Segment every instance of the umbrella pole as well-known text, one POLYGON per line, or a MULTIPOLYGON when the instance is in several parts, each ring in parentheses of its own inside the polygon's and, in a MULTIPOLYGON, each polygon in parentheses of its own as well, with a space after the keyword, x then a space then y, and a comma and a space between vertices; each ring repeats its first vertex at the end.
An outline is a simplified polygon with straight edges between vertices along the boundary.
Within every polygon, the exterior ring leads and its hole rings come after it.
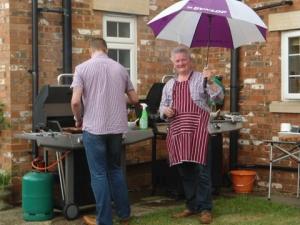
POLYGON ((207 47, 207 51, 206 62, 205 67, 209 66, 208 65, 209 49, 210 44, 211 32, 211 24, 212 16, 210 15, 208 15, 208 21, 209 19, 208 24, 208 36, 207 47))
MULTIPOLYGON (((208 15, 209 22, 208 25, 208 39, 207 46, 207 50, 206 54, 207 54, 206 58, 205 67, 206 68, 208 67, 208 63, 209 51, 210 42, 211 30, 211 20, 212 16, 210 15, 208 15)), ((203 84, 204 90, 206 89, 207 85, 207 77, 205 77, 204 80, 203 84)))
MULTIPOLYGON (((208 63, 209 49, 209 45, 207 45, 207 53, 205 65, 205 68, 208 68, 208 63)), ((209 78, 205 77, 203 83, 204 91, 207 87, 207 85, 208 79, 209 78)))
POLYGON ((205 67, 208 67, 208 63, 209 53, 209 45, 207 45, 207 53, 206 60, 205 67))

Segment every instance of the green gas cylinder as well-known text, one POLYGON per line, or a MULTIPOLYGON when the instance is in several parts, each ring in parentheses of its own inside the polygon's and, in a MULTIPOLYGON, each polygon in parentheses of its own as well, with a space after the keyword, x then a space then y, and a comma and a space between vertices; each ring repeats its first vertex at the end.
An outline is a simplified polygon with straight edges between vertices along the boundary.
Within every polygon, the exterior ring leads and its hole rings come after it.
POLYGON ((28 173, 23 176, 22 183, 22 201, 23 219, 27 221, 39 221, 48 220, 53 218, 53 174, 49 173, 39 172, 33 172, 28 173))

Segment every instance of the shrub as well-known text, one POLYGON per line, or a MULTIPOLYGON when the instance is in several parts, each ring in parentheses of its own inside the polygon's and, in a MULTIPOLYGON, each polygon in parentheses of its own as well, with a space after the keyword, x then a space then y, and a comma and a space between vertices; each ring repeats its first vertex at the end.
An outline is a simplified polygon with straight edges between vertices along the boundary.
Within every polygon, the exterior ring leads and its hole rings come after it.
POLYGON ((0 103, 0 130, 2 130, 6 129, 10 127, 10 125, 6 120, 4 113, 4 111, 5 105, 2 103, 0 103))
POLYGON ((10 184, 11 184, 11 176, 9 172, 8 174, 8 172, 4 170, 0 170, 0 189, 2 189, 6 186, 10 184))

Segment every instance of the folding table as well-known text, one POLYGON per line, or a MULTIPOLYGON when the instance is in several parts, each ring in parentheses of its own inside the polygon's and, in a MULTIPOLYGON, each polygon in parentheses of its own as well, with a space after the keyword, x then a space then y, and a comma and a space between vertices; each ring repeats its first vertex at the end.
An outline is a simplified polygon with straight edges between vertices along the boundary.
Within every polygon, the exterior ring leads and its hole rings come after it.
POLYGON ((298 166, 297 175, 297 199, 299 196, 299 185, 300 165, 300 141, 282 141, 264 140, 264 142, 268 144, 270 147, 270 152, 269 157, 270 161, 269 166, 269 175, 268 194, 268 198, 270 201, 271 195, 272 175, 272 169, 273 163, 275 163, 287 158, 289 158, 297 162, 298 166), (275 157, 273 151, 278 150, 281 154, 275 157))

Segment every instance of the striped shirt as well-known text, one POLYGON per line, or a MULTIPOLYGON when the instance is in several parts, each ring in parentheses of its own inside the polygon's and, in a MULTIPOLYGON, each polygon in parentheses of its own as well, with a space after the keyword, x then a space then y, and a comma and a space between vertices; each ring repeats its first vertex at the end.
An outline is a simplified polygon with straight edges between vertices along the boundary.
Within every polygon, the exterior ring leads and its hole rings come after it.
POLYGON ((123 133, 128 131, 126 102, 125 93, 134 89, 133 85, 125 68, 115 61, 111 59, 105 54, 96 53, 88 60, 77 66, 76 65, 74 77, 71 87, 72 88, 78 87, 83 89, 83 94, 82 99, 84 112, 83 115, 83 123, 82 128, 83 130, 93 134, 114 134, 123 133))

